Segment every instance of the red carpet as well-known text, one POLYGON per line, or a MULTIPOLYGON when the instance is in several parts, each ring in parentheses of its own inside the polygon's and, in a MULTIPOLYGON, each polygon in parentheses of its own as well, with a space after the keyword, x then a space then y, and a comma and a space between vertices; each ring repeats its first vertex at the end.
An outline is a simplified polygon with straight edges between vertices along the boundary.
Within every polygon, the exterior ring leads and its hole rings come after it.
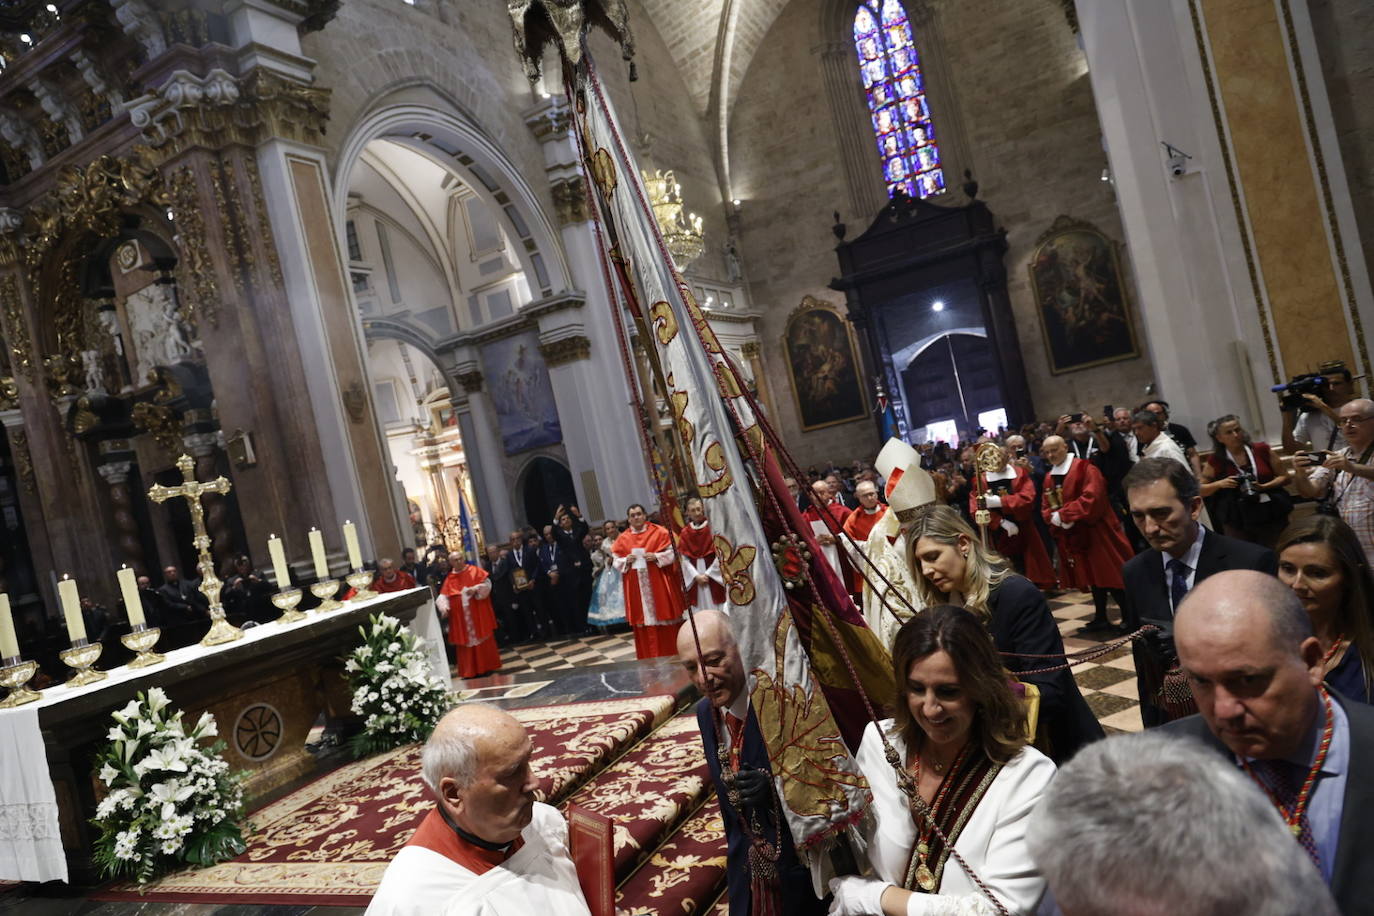
MULTIPOLYGON (((249 816, 254 828, 244 855, 209 868, 172 873, 142 890, 127 882, 115 885, 91 899, 213 903, 249 903, 366 906, 386 867, 433 803, 418 774, 420 746, 410 746, 350 764, 320 778, 249 816)), ((673 697, 657 696, 532 708, 513 712, 529 727, 535 746, 533 765, 543 798, 557 804, 672 713, 673 697)))
POLYGON ((666 916, 701 912, 723 893, 726 876, 726 841, 718 805, 713 794, 667 842, 654 852, 642 867, 617 889, 617 907, 625 911, 646 916, 666 916))

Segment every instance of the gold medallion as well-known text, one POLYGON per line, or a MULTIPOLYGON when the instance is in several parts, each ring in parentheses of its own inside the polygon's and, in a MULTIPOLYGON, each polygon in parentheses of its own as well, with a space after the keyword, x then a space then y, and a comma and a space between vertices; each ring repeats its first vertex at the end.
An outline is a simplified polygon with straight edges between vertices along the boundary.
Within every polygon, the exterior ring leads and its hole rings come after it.
POLYGON ((916 870, 916 880, 918 885, 923 891, 930 892, 934 891, 936 887, 936 881, 934 875, 924 863, 921 863, 916 870))
POLYGON ((929 852, 929 847, 924 841, 917 844, 917 852, 920 857, 925 857, 929 852))

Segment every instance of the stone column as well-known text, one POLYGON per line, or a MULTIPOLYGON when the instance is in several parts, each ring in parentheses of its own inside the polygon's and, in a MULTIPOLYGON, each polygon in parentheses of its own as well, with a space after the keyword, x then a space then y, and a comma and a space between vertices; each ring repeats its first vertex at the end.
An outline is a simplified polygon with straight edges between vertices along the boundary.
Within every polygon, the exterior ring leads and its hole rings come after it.
POLYGON ((584 294, 568 294, 568 303, 576 299, 576 311, 552 310, 538 317, 542 347, 548 345, 558 356, 577 354, 562 364, 571 368, 554 379, 556 397, 561 387, 556 378, 563 378, 588 396, 573 404, 567 396, 557 402, 574 481, 581 499, 588 500, 593 486, 607 515, 617 515, 627 505, 648 498, 654 491, 646 472, 633 402, 613 310, 619 308, 617 297, 608 289, 588 205, 586 180, 570 130, 571 114, 565 97, 556 94, 526 113, 526 123, 544 148, 547 174, 552 187, 563 245, 574 281, 584 294), (585 431, 586 442, 569 433, 574 424, 585 431), (560 343, 580 337, 587 343, 560 343))
POLYGON ((761 345, 756 339, 744 343, 741 350, 743 357, 747 360, 759 403, 772 423, 776 423, 778 415, 775 408, 770 387, 764 368, 761 345))
POLYGON ((128 440, 106 440, 99 444, 100 462, 96 468, 97 472, 109 487, 111 515, 115 530, 115 540, 121 556, 116 558, 135 570, 138 575, 152 575, 145 557, 138 524, 134 516, 129 481, 134 462, 134 453, 128 440))
POLYGON ((451 402, 456 415, 477 502, 476 510, 487 530, 499 532, 499 539, 504 539, 515 526, 510 489, 505 485, 501 469, 504 455, 495 414, 483 386, 483 375, 472 351, 466 348, 441 354, 441 368, 449 378, 456 379, 458 385, 450 384, 450 391, 463 393, 451 402))
POLYGON ((1138 291, 1140 308, 1161 390, 1179 421, 1194 427, 1249 403, 1262 413, 1246 425, 1274 441, 1280 433, 1277 402, 1266 388, 1327 359, 1345 358, 1356 375, 1370 371, 1368 336, 1374 325, 1374 300, 1355 222, 1306 4, 1263 0, 1151 2, 1147 0, 1102 0, 1076 8, 1089 69, 1138 291), (1274 156, 1273 138, 1290 138, 1289 156, 1274 156), (1187 155, 1172 161, 1165 143, 1187 155))

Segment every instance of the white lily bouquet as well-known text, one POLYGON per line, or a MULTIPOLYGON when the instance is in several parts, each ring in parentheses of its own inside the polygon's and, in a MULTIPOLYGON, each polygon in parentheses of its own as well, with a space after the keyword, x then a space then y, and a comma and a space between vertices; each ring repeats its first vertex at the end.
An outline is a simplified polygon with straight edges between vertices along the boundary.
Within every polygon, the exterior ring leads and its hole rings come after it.
POLYGON ((392 616, 371 616, 369 626, 359 628, 364 642, 345 659, 345 669, 353 690, 351 710, 364 719, 362 732, 352 738, 351 749, 355 756, 362 757, 407 744, 424 741, 444 714, 452 705, 448 689, 434 676, 425 649, 418 636, 392 616))
POLYGON ((173 709, 165 692, 154 686, 112 714, 115 723, 108 732, 109 744, 98 754, 99 778, 108 790, 92 822, 101 832, 95 843, 95 860, 107 876, 131 875, 142 885, 163 871, 183 864, 208 865, 236 856, 245 849, 241 825, 243 810, 242 774, 229 773, 229 764, 220 754, 225 745, 221 740, 206 746, 203 741, 217 736, 216 721, 205 712, 188 732, 182 723, 182 711, 173 709))

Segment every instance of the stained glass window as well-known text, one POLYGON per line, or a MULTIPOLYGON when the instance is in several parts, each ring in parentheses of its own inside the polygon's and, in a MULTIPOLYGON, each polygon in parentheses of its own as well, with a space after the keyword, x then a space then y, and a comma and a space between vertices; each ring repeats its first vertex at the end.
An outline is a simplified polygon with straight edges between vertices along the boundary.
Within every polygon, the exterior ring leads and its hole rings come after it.
POLYGON ((860 68, 889 195, 901 189, 907 196, 925 198, 944 191, 945 180, 935 131, 926 96, 924 79, 907 14, 900 0, 862 0, 854 20, 854 37, 860 68))

